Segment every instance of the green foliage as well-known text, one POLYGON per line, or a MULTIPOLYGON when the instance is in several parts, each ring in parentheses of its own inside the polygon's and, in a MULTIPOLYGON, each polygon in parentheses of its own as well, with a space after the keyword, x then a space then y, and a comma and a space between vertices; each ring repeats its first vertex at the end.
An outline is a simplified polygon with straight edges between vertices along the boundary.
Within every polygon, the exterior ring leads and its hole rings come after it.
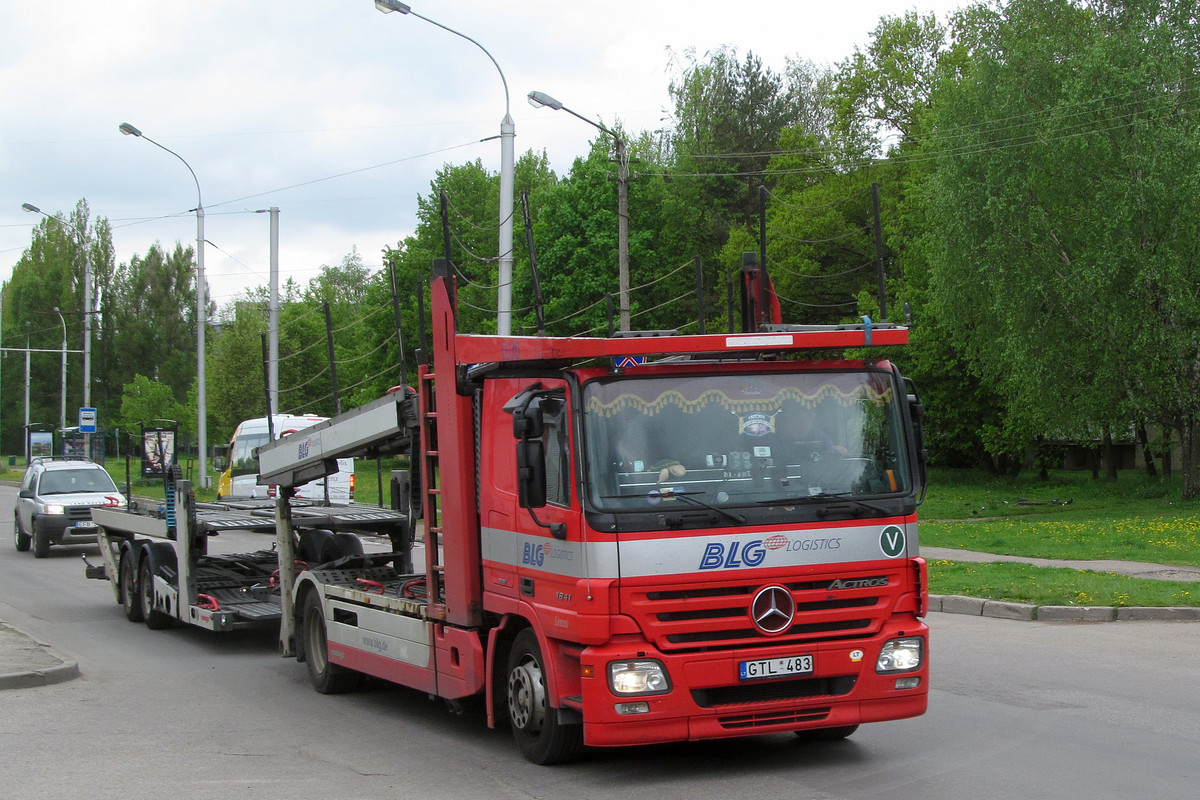
POLYGON ((142 375, 138 373, 132 381, 123 387, 119 416, 114 420, 116 427, 129 432, 137 432, 141 425, 153 426, 162 420, 170 420, 180 423, 180 429, 187 429, 186 421, 189 417, 186 404, 178 403, 171 387, 142 375))
POLYGON ((105 353, 109 361, 110 379, 122 380, 122 386, 136 375, 151 372, 151 377, 172 389, 178 401, 183 401, 196 373, 196 299, 194 273, 194 250, 176 243, 173 251, 168 252, 155 242, 144 256, 133 256, 128 264, 121 264, 116 270, 103 305, 112 328, 105 353))
MULTIPOLYGON (((962 77, 940 84, 934 105, 931 153, 938 157, 926 188, 927 217, 938 222, 927 234, 935 314, 967 335, 963 341, 981 376, 1000 391, 1006 406, 1000 441, 1033 435, 1094 437, 1128 424, 1131 416, 1154 420, 1194 437, 1200 394, 1195 337, 1180 332, 1200 330, 1194 266, 1200 253, 1200 230, 1197 226, 1200 144, 1188 100, 1197 62, 1183 2, 1081 7, 1066 1, 1014 0, 992 18, 962 77)), ((1200 493, 1200 451, 1185 462, 1185 497, 1200 493)))

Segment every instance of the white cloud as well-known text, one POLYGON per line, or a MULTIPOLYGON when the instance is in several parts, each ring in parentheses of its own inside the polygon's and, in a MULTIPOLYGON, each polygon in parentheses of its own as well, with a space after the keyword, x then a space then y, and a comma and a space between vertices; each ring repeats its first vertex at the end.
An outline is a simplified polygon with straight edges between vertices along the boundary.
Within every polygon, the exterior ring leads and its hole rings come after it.
MULTIPOLYGON (((218 300, 267 281, 267 218, 252 211, 274 205, 281 208, 281 269, 304 283, 323 264, 334 264, 356 245, 367 263, 378 263, 379 250, 411 232, 416 202, 441 164, 479 158, 490 170, 499 168, 498 144, 478 140, 497 134, 504 100, 496 68, 476 46, 411 16, 378 14, 370 0, 209 0, 189 4, 148 0, 64 0, 53 4, 4 1, 0 31, 0 279, 7 279, 37 220, 19 210, 28 201, 49 212, 70 210, 80 197, 114 225, 118 258, 123 261, 154 243, 195 242, 195 186, 183 165, 168 154, 116 131, 125 120, 187 160, 199 179, 206 208, 207 272, 218 300)), ((789 56, 834 63, 865 43, 881 14, 898 14, 912 6, 883 0, 845 0, 837 4, 792 0, 752 0, 739 4, 701 0, 615 0, 599 5, 568 0, 444 0, 413 3, 413 10, 462 32, 487 47, 506 73, 519 151, 545 149, 560 174, 585 150, 597 131, 568 116, 526 106, 525 94, 534 88, 552 94, 583 114, 638 130, 658 127, 668 100, 668 49, 706 51, 727 44, 759 55, 778 71, 789 56)), ((925 0, 915 5, 944 16, 959 0, 925 0)))

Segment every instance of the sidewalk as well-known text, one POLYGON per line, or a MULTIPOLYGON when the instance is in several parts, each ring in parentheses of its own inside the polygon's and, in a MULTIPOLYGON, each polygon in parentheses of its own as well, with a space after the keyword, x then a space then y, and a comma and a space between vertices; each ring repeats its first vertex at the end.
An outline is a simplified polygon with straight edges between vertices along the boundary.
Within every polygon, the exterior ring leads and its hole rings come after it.
MULTIPOLYGON (((930 595, 930 611, 1029 621, 1099 622, 1122 621, 1183 621, 1200 622, 1200 607, 1126 607, 1116 608, 1109 606, 1038 606, 949 595, 930 595)), ((1146 579, 1192 582, 1200 582, 1200 567, 1185 567, 1142 562, 1107 560, 1085 561, 1044 559, 992 554, 948 548, 923 547, 920 554, 928 561, 943 560, 965 562, 1017 562, 1040 566, 1113 573, 1146 579)))
POLYGON ((80 674, 77 663, 60 656, 51 647, 0 621, 0 689, 25 688, 49 685, 73 679, 80 674))

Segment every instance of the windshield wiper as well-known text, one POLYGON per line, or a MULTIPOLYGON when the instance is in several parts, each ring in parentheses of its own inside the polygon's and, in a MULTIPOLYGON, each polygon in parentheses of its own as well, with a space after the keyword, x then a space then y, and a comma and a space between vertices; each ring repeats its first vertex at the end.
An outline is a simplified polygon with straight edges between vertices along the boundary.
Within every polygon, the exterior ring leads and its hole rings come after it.
POLYGON ((784 505, 803 504, 815 501, 825 501, 829 500, 848 501, 862 507, 883 515, 892 515, 891 511, 877 504, 855 497, 853 492, 819 492, 812 494, 798 495, 793 497, 779 498, 757 501, 755 505, 784 505))
POLYGON ((823 492, 808 496, 814 499, 829 499, 846 500, 859 506, 876 512, 882 515, 890 515, 892 512, 881 506, 853 496, 853 492, 835 492, 833 493, 823 492))
POLYGON ((698 499, 691 495, 698 494, 704 494, 699 492, 692 493, 684 492, 672 492, 669 494, 665 493, 662 495, 664 499, 671 497, 677 497, 697 506, 705 508, 717 513, 735 522, 740 525, 746 523, 746 518, 740 515, 710 504, 698 499))

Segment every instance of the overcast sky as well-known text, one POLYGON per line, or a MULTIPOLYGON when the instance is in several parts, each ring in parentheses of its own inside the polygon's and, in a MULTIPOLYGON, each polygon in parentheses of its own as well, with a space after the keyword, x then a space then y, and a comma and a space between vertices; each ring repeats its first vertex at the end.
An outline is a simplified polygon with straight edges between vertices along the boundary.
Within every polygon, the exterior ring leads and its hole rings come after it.
MULTIPOLYGON (((151 244, 195 244, 197 188, 182 162, 145 141, 118 133, 125 121, 185 159, 197 175, 206 213, 206 271, 213 299, 222 304, 247 287, 268 284, 269 220, 259 209, 280 208, 280 271, 304 284, 324 265, 338 264, 355 246, 368 266, 379 267, 381 250, 413 232, 417 200, 442 165, 480 159, 489 172, 499 170, 498 132, 505 101, 500 75, 480 48, 417 17, 378 13, 371 0, 58 0, 54 2, 0 0, 0 280, 6 280, 28 244, 36 216, 20 210, 28 202, 50 213, 70 210, 80 198, 112 223, 118 262, 146 252, 151 244)), ((413 10, 474 39, 494 56, 507 80, 518 154, 545 149, 553 169, 562 176, 598 132, 566 113, 529 107, 525 95, 536 88, 583 115, 638 131, 658 128, 669 106, 670 56, 694 47, 700 54, 726 44, 757 55, 778 72, 790 56, 832 65, 865 46, 880 17, 916 9, 945 20, 964 0, 746 0, 737 4, 712 0, 512 0, 414 0, 413 10)))

